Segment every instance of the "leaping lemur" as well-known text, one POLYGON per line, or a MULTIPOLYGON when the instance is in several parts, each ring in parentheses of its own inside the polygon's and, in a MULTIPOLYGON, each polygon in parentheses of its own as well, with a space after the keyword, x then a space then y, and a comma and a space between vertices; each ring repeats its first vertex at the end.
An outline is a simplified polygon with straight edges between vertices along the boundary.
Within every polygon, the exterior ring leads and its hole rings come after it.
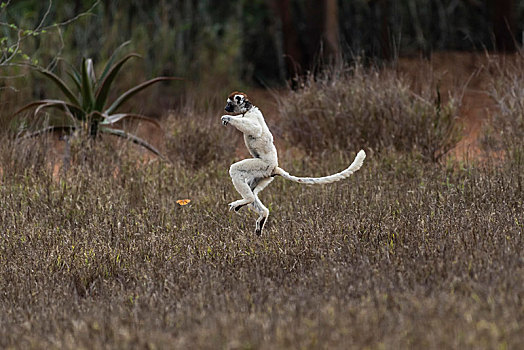
POLYGON ((238 211, 244 206, 248 205, 259 214, 256 224, 255 233, 260 235, 269 215, 269 211, 258 198, 258 194, 272 182, 275 176, 281 176, 286 179, 299 183, 308 184, 329 184, 347 178, 361 167, 366 156, 364 151, 360 150, 349 167, 338 173, 331 175, 317 178, 293 176, 278 166, 278 160, 277 151, 273 143, 273 136, 268 127, 260 110, 249 101, 246 94, 241 92, 232 92, 228 98, 225 111, 234 115, 222 115, 221 120, 223 125, 232 125, 244 134, 244 140, 249 152, 253 158, 243 160, 232 164, 229 171, 234 187, 243 198, 229 203, 230 210, 238 211))

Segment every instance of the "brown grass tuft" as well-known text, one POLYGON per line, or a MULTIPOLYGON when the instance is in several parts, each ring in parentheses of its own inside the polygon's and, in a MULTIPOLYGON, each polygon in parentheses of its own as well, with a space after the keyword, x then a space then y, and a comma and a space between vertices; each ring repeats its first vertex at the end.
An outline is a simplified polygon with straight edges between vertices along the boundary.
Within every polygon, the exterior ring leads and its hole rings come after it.
POLYGON ((280 100, 282 115, 282 129, 291 143, 300 145, 312 153, 337 150, 355 150, 364 147, 380 152, 386 151, 415 152, 429 160, 436 161, 457 143, 460 129, 456 122, 457 100, 452 98, 442 101, 437 85, 434 90, 427 89, 417 95, 404 80, 393 71, 368 69, 358 63, 350 67, 345 66, 330 69, 316 76, 311 75, 304 79, 299 89, 280 100))

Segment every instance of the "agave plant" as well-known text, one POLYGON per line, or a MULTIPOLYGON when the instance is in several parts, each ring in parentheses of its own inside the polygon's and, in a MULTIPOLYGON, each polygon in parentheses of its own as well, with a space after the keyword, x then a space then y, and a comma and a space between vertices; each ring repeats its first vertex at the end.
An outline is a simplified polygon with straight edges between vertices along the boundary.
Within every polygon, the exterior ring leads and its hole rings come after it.
POLYGON ((157 149, 144 140, 123 130, 114 127, 115 123, 127 118, 150 122, 160 127, 157 121, 146 116, 134 113, 117 113, 118 109, 127 101, 141 91, 160 81, 179 79, 172 77, 158 77, 144 82, 126 91, 109 104, 108 97, 114 82, 124 64, 133 57, 140 57, 136 54, 130 54, 115 63, 115 54, 113 54, 104 69, 100 77, 96 78, 92 60, 83 58, 80 72, 72 68, 69 75, 73 83, 72 87, 68 86, 60 77, 47 70, 39 69, 38 71, 58 86, 67 99, 63 100, 57 99, 45 99, 32 102, 20 109, 15 114, 34 108, 34 116, 38 116, 41 111, 48 108, 56 109, 64 113, 67 117, 62 124, 49 126, 27 134, 23 137, 31 137, 53 131, 64 131, 72 133, 79 130, 95 140, 99 134, 104 133, 127 139, 146 148, 157 155, 161 155, 157 149))

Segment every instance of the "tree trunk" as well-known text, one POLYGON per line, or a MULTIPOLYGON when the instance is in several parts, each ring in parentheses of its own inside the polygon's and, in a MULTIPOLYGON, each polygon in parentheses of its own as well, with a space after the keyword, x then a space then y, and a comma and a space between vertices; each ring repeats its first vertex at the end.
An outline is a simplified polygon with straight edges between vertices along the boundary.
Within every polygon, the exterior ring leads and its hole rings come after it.
POLYGON ((382 59, 386 60, 390 60, 392 57, 392 47, 390 38, 389 15, 389 0, 380 0, 380 14, 381 18, 380 37, 380 44, 382 59))
POLYGON ((334 64, 341 58, 341 54, 339 34, 339 22, 338 18, 339 14, 337 0, 307 0, 305 3, 305 14, 306 34, 301 41, 298 34, 297 25, 293 19, 292 12, 292 4, 293 0, 268 0, 271 8, 281 23, 283 42, 283 50, 286 57, 286 66, 288 73, 288 77, 304 73, 308 70, 314 69, 318 64, 334 64))
POLYGON ((332 64, 339 60, 341 54, 339 36, 338 4, 337 0, 308 0, 306 9, 307 13, 306 16, 308 32, 307 45, 307 55, 309 67, 313 67, 319 62, 326 64, 332 64))
POLYGON ((493 12, 493 32, 495 39, 495 47, 498 52, 516 52, 516 46, 514 33, 515 27, 515 8, 514 0, 492 0, 493 12))
POLYGON ((323 37, 324 46, 324 50, 323 54, 325 62, 333 64, 339 61, 341 57, 340 43, 339 36, 338 5, 337 0, 325 0, 324 3, 325 9, 324 14, 323 37))
POLYGON ((270 0, 269 4, 274 13, 279 19, 281 24, 284 59, 288 77, 292 77, 302 73, 302 69, 307 68, 307 63, 305 60, 303 51, 300 45, 298 34, 295 23, 294 24, 291 9, 291 0, 270 0))

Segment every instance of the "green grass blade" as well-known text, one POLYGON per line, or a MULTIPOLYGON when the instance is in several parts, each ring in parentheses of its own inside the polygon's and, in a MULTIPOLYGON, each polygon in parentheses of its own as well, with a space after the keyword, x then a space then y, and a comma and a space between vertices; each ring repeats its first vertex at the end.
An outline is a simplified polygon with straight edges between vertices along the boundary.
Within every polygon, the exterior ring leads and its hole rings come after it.
POLYGON ((136 94, 141 91, 154 84, 162 81, 175 80, 182 80, 182 78, 172 77, 159 77, 152 79, 132 88, 121 95, 104 113, 104 114, 108 115, 113 113, 117 109, 124 103, 136 94))
POLYGON ((95 105, 94 109, 98 111, 102 111, 106 103, 107 99, 111 86, 123 65, 130 59, 134 57, 141 57, 136 54, 129 54, 122 59, 113 66, 110 69, 105 75, 105 78, 101 82, 96 93, 95 101, 95 105))
POLYGON ((55 83, 66 96, 70 101, 72 104, 76 105, 80 105, 80 103, 78 99, 63 80, 62 80, 57 76, 51 72, 46 70, 38 70, 38 72, 39 72, 55 83))
POLYGON ((132 142, 145 148, 156 155, 164 159, 164 158, 158 150, 153 146, 144 140, 132 134, 131 134, 119 129, 105 128, 101 128, 100 131, 101 132, 119 137, 130 140, 132 142))
POLYGON ((82 68, 81 75, 82 73, 81 79, 82 87, 83 107, 86 112, 90 112, 94 105, 94 97, 92 84, 88 72, 88 64, 85 58, 82 61, 82 68))

